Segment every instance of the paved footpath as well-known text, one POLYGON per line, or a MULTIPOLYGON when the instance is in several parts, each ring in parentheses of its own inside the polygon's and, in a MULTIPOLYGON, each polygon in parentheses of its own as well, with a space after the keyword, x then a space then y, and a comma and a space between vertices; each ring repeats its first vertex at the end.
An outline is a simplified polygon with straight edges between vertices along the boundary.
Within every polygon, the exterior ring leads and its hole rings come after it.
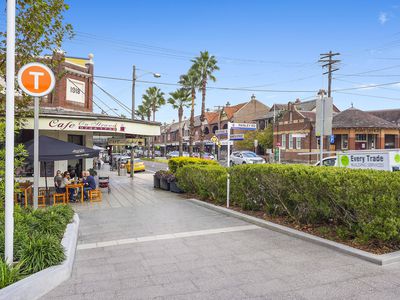
POLYGON ((133 182, 128 178, 113 176, 111 195, 105 195, 102 204, 75 205, 81 220, 79 242, 72 277, 42 299, 250 299, 400 299, 400 263, 382 267, 294 238, 252 225, 243 221, 223 215, 188 202, 178 195, 167 192, 152 190, 152 174, 144 173, 135 176, 133 182))

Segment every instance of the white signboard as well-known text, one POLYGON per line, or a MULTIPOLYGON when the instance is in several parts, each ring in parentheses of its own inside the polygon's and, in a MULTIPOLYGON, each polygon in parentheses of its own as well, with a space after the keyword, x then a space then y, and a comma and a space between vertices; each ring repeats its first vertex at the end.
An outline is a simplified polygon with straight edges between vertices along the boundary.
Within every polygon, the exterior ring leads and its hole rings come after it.
MULTIPOLYGON (((223 146, 228 145, 228 140, 222 140, 220 141, 221 145, 225 145, 223 146)), ((229 143, 232 147, 233 144, 233 141, 231 141, 233 140, 229 141, 229 143)))
POLYGON ((295 133, 291 135, 293 136, 291 137, 296 138, 304 138, 308 135, 306 134, 295 133))
POLYGON ((215 131, 215 135, 220 136, 227 135, 227 129, 223 129, 221 130, 217 130, 215 131))
POLYGON ((338 154, 338 166, 343 167, 355 169, 365 169, 386 170, 390 171, 390 160, 389 153, 358 153, 354 154, 338 154))
POLYGON ((230 140, 244 140, 244 134, 231 134, 230 136, 230 140))
POLYGON ((231 125, 231 129, 242 130, 255 130, 257 129, 257 125, 256 124, 248 123, 232 123, 231 125))
POLYGON ((85 82, 68 78, 67 80, 66 91, 66 100, 68 101, 75 102, 83 104, 85 104, 85 82))
POLYGON ((325 136, 330 136, 332 133, 332 129, 333 107, 333 98, 331 97, 326 97, 322 99, 318 98, 316 102, 316 123, 315 128, 316 132, 316 136, 320 136, 321 134, 325 136), (321 131, 324 130, 324 132, 321 131))

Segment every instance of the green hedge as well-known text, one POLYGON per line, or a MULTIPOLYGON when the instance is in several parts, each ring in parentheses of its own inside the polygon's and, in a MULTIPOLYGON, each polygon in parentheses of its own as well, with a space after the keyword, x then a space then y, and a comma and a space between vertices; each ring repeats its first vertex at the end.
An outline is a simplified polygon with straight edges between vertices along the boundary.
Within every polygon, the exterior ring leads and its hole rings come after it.
MULTIPOLYGON (((262 210, 273 216, 286 216, 301 224, 328 225, 335 229, 345 238, 355 238, 361 241, 381 241, 400 242, 400 172, 389 172, 369 170, 354 170, 342 168, 267 164, 263 165, 246 165, 236 166, 229 169, 231 181, 231 203, 237 205, 246 210, 262 210)), ((182 189, 188 192, 197 194, 201 197, 210 199, 218 203, 224 203, 226 192, 226 169, 221 167, 193 166, 187 166, 178 171, 179 184, 182 189)))
POLYGON ((179 157, 175 158, 171 158, 168 163, 169 170, 174 173, 176 173, 178 169, 186 165, 219 165, 217 161, 212 160, 208 160, 199 158, 189 157, 179 157))
POLYGON ((178 169, 177 174, 176 172, 177 183, 180 188, 186 192, 198 195, 203 199, 209 199, 217 203, 224 203, 226 196, 226 177, 227 173, 225 168, 219 165, 187 165, 178 169))
POLYGON ((14 208, 14 259, 18 264, 14 266, 8 266, 4 261, 4 205, 0 203, 0 288, 8 285, 26 276, 39 271, 48 267, 62 263, 65 258, 64 249, 61 243, 66 227, 72 220, 74 212, 70 206, 66 205, 59 205, 33 211, 31 208, 24 209, 17 205, 14 208))

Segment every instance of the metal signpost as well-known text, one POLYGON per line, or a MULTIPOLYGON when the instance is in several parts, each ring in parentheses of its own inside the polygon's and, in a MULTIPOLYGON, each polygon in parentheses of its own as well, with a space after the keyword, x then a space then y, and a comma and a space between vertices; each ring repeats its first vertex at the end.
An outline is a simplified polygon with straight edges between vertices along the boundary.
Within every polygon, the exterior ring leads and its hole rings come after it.
POLYGON ((13 219, 14 207, 14 111, 15 107, 14 99, 15 93, 14 88, 15 66, 15 9, 16 7, 15 0, 7 0, 7 17, 6 58, 6 93, 5 144, 5 225, 5 260, 7 264, 11 265, 13 261, 14 217, 13 219))
POLYGON ((40 174, 39 161, 39 98, 48 94, 53 90, 55 83, 55 78, 51 69, 45 65, 40 63, 30 63, 23 66, 18 73, 18 83, 20 88, 27 94, 34 97, 34 177, 33 200, 33 205, 34 209, 38 209, 38 191, 40 174))
POLYGON ((325 93, 326 94, 324 90, 320 90, 318 93, 319 96, 317 100, 316 107, 316 126, 315 124, 316 132, 316 136, 320 138, 320 165, 322 166, 323 155, 324 147, 324 137, 332 135, 332 129, 333 107, 333 99, 330 97, 324 97, 325 93))
MULTIPOLYGON (((232 142, 233 144, 231 136, 241 137, 244 138, 242 134, 233 134, 231 135, 231 130, 254 130, 258 129, 256 124, 248 123, 234 123, 228 122, 227 127, 227 166, 229 169, 230 165, 230 147, 232 142)), ((229 208, 230 202, 230 175, 228 171, 227 178, 227 208, 229 208)))

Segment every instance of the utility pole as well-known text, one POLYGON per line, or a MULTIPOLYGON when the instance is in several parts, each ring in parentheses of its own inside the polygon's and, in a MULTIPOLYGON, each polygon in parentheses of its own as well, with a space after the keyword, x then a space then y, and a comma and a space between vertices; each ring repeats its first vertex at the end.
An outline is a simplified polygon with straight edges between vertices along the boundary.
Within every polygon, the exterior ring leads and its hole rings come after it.
POLYGON ((331 97, 332 74, 334 72, 338 70, 340 70, 339 69, 336 64, 337 64, 342 60, 334 59, 332 58, 335 56, 340 55, 340 53, 334 53, 331 51, 328 52, 330 53, 326 53, 320 54, 320 58, 319 62, 324 64, 322 66, 323 68, 327 67, 329 71, 327 71, 322 74, 324 75, 328 74, 328 97, 331 97))
POLYGON ((132 82, 132 114, 131 119, 134 120, 135 118, 135 91, 136 77, 136 67, 137 66, 133 65, 132 82))

